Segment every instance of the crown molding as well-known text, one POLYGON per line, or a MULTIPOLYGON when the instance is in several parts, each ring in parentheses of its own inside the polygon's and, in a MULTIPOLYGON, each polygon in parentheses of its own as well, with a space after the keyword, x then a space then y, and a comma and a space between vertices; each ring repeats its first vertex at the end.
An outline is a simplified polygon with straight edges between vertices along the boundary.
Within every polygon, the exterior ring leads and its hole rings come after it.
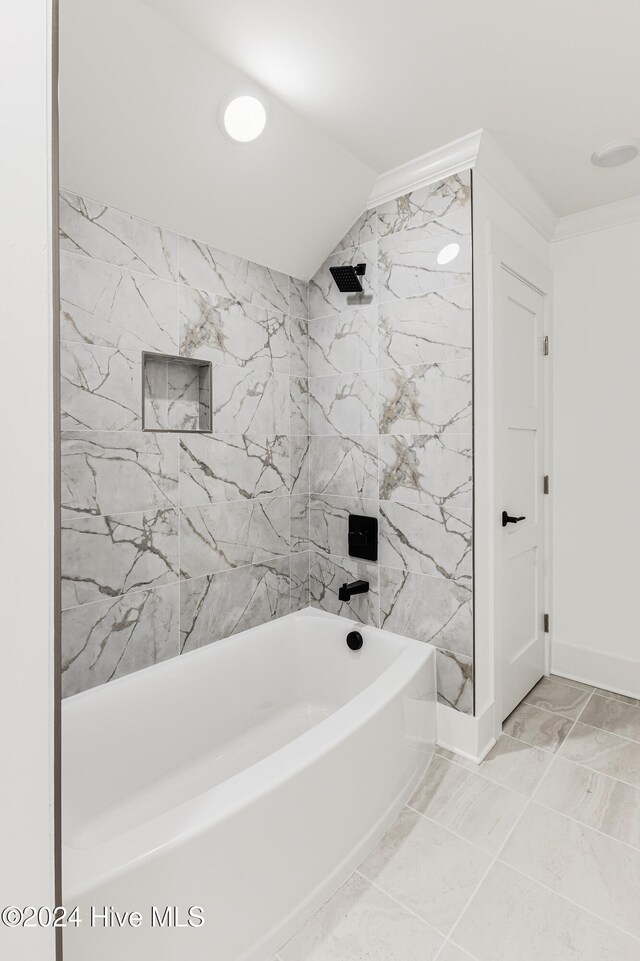
POLYGON ((558 220, 552 240, 556 242, 605 229, 630 223, 640 221, 640 194, 628 198, 582 211, 562 217, 558 220))
POLYGON ((474 166, 477 157, 483 131, 479 130, 381 174, 377 179, 366 207, 370 209, 390 200, 474 166))

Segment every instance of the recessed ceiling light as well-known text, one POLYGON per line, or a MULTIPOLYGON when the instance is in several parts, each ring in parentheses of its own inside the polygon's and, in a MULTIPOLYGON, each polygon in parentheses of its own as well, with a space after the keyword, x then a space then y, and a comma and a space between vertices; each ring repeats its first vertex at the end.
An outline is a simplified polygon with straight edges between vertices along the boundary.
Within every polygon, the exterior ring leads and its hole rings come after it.
POLYGON ((460 245, 457 243, 452 243, 443 247, 439 252, 437 256, 437 263, 440 265, 444 265, 454 260, 460 252, 460 245))
POLYGON ((594 165, 601 167, 615 167, 627 163, 636 158, 640 150, 640 142, 635 138, 630 140, 618 140, 607 143, 592 154, 591 161, 594 165))
POLYGON ((262 102, 254 96, 244 95, 232 100, 224 110, 223 121, 224 128, 229 136, 234 140, 240 142, 249 142, 257 138, 263 132, 266 122, 266 111, 262 102))

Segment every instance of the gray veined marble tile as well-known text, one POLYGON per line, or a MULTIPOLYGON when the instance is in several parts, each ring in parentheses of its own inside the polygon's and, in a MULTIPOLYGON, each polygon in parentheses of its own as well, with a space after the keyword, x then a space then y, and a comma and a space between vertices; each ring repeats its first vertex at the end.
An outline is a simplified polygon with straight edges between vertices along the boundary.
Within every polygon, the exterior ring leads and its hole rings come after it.
POLYGON ((307 377, 309 370, 309 348, 308 321, 304 319, 295 317, 291 317, 289 320, 290 327, 289 331, 290 339, 290 374, 294 376, 307 377))
POLYGON ((400 903, 432 925, 446 936, 457 920, 474 890, 492 861, 490 856, 447 830, 412 811, 405 809, 377 847, 361 865, 360 872, 400 903))
POLYGON ((178 351, 178 286, 171 282, 62 251, 60 255, 60 293, 61 303, 60 334, 61 340, 136 351, 149 350, 172 354, 178 351))
POLYGON ((60 193, 60 244, 62 250, 71 251, 97 260, 149 274, 168 280, 177 280, 177 236, 173 233, 129 214, 62 189, 60 193))
POLYGON ((329 553, 339 557, 349 557, 348 536, 348 519, 350 514, 364 515, 378 519, 378 501, 359 498, 320 494, 311 494, 309 509, 309 537, 311 549, 329 553))
POLYGON ((121 597, 75 607, 62 613, 62 689, 65 697, 107 682, 115 678, 151 665, 178 654, 178 583, 146 591, 137 591, 121 597))
POLYGON ((331 315, 309 322, 309 376, 320 376, 377 369, 377 307, 362 307, 331 315))
POLYGON ((633 961, 638 958, 638 945, 635 940, 503 864, 496 862, 490 869, 452 935, 453 941, 467 949, 479 961, 585 961, 633 961))
POLYGON ((432 928, 374 887, 363 877, 355 873, 278 953, 282 961, 376 961, 433 961, 442 943, 442 937, 432 928))
POLYGON ((195 434, 190 436, 185 435, 180 438, 180 506, 187 507, 234 500, 283 495, 289 493, 289 440, 285 434, 195 434))
POLYGON ((204 290, 214 295, 288 313, 289 305, 289 276, 199 242, 180 236, 179 241, 180 279, 184 284, 204 290))
POLYGON ((640 852, 551 810, 532 802, 527 808, 500 856, 502 861, 597 915, 605 921, 621 928, 636 937, 640 937, 640 913, 638 909, 638 892, 640 888, 640 852))
POLYGON ((525 701, 530 704, 564 716, 573 720, 577 719, 588 700, 590 696, 589 692, 580 690, 561 683, 545 676, 527 695, 525 701))
POLYGON ((171 508, 153 511, 96 517, 70 518, 63 521, 61 533, 62 607, 66 608, 114 597, 133 591, 160 586, 178 580, 178 523, 176 511, 171 508))
POLYGON ((290 549, 292 553, 309 551, 309 524, 310 520, 309 499, 309 494, 301 494, 291 496, 290 501, 290 549))
POLYGON ((382 566, 448 578, 455 579, 466 585, 470 585, 472 573, 472 516, 470 510, 414 504, 404 504, 393 501, 380 501, 379 560, 382 566))
POLYGON ((311 449, 310 444, 310 437, 306 435, 293 435, 289 438, 290 448, 290 488, 291 494, 309 493, 311 489, 310 472, 311 449))
POLYGON ((331 434, 350 435, 377 434, 377 373, 373 371, 359 373, 309 378, 310 429, 311 434, 331 434))
POLYGON ((193 364, 161 358, 147 357, 144 363, 144 418, 145 430, 175 430, 194 431, 199 429, 210 430, 210 398, 209 375, 207 367, 194 362, 193 364), (203 400, 206 407, 203 411, 203 400))
POLYGON ((595 770, 640 788, 640 744, 614 734, 577 722, 560 749, 560 755, 595 770))
POLYGON ((369 498, 378 498, 378 440, 376 435, 347 436, 323 435, 311 437, 310 444, 311 483, 315 493, 369 498))
POLYGON ((436 657, 437 691, 437 698, 438 702, 468 715, 473 714, 474 704, 473 679, 473 661, 471 657, 460 654, 438 649, 436 657))
POLYGON ((182 581, 180 585, 180 612, 181 652, 189 651, 290 613, 290 561, 288 556, 276 560, 229 570, 207 576, 182 581))
POLYGON ((192 578, 244 565, 262 563, 289 553, 290 530, 289 509, 289 497, 236 501, 182 509, 180 521, 180 564, 182 577, 192 578))
POLYGON ((433 236, 424 236, 419 232, 403 231, 380 239, 378 243, 378 300, 381 304, 391 300, 422 297, 432 292, 471 282, 471 248, 470 239, 451 232, 443 232, 433 236), (437 257, 440 250, 451 243, 459 244, 460 250, 457 256, 445 265, 437 264, 437 257))
POLYGON ((377 565, 352 558, 340 558, 329 555, 311 552, 310 563, 310 602, 311 606, 374 626, 379 626, 379 577, 377 565), (348 603, 339 600, 338 592, 341 585, 359 579, 368 580, 370 587, 367 593, 354 595, 348 603))
POLYGON ((438 753, 459 764, 486 777, 490 780, 530 798, 553 759, 551 754, 502 734, 479 766, 457 755, 449 754, 438 747, 438 753))
POLYGON ((435 183, 420 188, 377 207, 378 235, 382 237, 403 231, 414 231, 422 236, 438 236, 445 232, 450 232, 465 237, 471 235, 471 190, 470 171, 463 171, 435 183))
POLYGON ((536 792, 536 801, 633 847, 640 848, 640 790, 625 783, 562 758, 556 758, 536 792))
POLYGON ((335 253, 376 240, 377 235, 376 228, 376 209, 370 209, 364 211, 362 215, 357 219, 335 247, 333 253, 335 253))
POLYGON ((290 556, 290 579, 291 611, 294 612, 308 607, 310 602, 309 593, 310 552, 305 551, 300 553, 295 553, 290 556))
POLYGON ((267 371, 257 371, 216 364, 213 370, 213 428, 216 433, 240 433, 289 434, 289 376, 267 371))
POLYGON ((585 724, 640 742, 640 708, 611 699, 593 695, 580 716, 580 720, 585 724))
POLYGON ((290 419, 290 434, 304 436, 309 435, 309 383, 306 377, 291 376, 290 380, 289 391, 290 419))
POLYGON ((306 282, 290 276, 289 297, 289 310, 290 316, 302 319, 308 319, 308 286, 306 282))
POLYGON ((63 515, 84 514, 100 515, 176 506, 178 494, 178 435, 132 432, 64 431, 61 440, 61 495, 63 515))
POLYGON ((470 586, 442 577, 434 577, 381 567, 380 580, 381 626, 390 631, 430 643, 451 655, 461 655, 460 663, 442 663, 443 684, 448 677, 450 682, 444 694, 454 691, 456 695, 446 699, 458 701, 462 692, 466 704, 471 687, 470 678, 466 676, 466 663, 473 655, 472 591, 470 586))
POLYGON ((282 313, 216 295, 194 288, 180 286, 180 355, 208 360, 220 364, 289 373, 289 351, 288 318, 282 313))
POLYGON ((570 719, 540 709, 523 701, 508 717, 503 723, 503 730, 506 734, 553 753, 557 751, 570 731, 573 723, 570 719))
POLYGON ((472 508, 472 444, 471 435, 452 434, 381 435, 379 439, 380 478, 379 491, 381 500, 399 501, 406 504, 417 503, 451 507, 472 508))
POLYGON ((138 430, 141 422, 141 381, 140 354, 122 350, 91 346, 86 344, 62 342, 60 351, 61 429, 92 430, 138 430))
POLYGON ((435 754, 421 782, 409 802, 409 806, 482 848, 490 853, 497 854, 527 803, 525 798, 435 754))
POLYGON ((429 293, 420 298, 405 300, 394 300, 379 305, 378 350, 378 363, 380 368, 403 366, 419 363, 431 364, 446 361, 470 359, 471 355, 472 341, 471 284, 463 284, 442 290, 429 293))
POLYGON ((309 318, 312 319, 342 312, 351 308, 377 304, 377 244, 372 241, 360 246, 353 247, 331 254, 309 282, 309 318), (365 263, 365 275, 360 279, 364 291, 360 294, 347 294, 339 291, 330 272, 330 266, 356 265, 360 263, 365 263))
POLYGON ((472 373, 470 361, 455 361, 409 367, 384 369, 379 372, 379 429, 381 434, 396 433, 439 433, 447 431, 458 433, 472 433, 472 373))

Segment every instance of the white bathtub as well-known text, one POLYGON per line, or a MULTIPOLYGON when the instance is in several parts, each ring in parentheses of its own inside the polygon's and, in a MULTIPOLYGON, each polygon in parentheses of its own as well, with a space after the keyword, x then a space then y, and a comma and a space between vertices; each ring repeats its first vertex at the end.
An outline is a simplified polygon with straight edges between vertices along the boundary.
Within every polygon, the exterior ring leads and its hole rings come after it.
POLYGON ((64 931, 66 961, 265 961, 346 878, 395 816, 422 773, 435 743, 435 659, 431 646, 308 609, 65 700, 63 707, 63 856, 64 904, 80 906, 81 926, 64 931), (201 927, 151 927, 151 907, 177 906, 182 924, 190 907, 201 906, 206 921, 201 927), (142 913, 140 927, 89 927, 90 905, 142 913), (364 637, 364 648, 353 653, 344 641, 349 630, 357 628, 364 637))

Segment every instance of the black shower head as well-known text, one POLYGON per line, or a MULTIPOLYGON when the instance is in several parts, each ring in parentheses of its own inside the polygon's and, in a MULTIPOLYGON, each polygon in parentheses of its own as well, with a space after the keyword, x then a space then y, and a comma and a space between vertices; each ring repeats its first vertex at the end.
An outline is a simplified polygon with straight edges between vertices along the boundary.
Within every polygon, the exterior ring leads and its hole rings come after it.
POLYGON ((330 271, 340 291, 350 293, 359 293, 363 292, 363 288, 359 278, 365 274, 366 264, 358 264, 354 265, 330 267, 330 271))

